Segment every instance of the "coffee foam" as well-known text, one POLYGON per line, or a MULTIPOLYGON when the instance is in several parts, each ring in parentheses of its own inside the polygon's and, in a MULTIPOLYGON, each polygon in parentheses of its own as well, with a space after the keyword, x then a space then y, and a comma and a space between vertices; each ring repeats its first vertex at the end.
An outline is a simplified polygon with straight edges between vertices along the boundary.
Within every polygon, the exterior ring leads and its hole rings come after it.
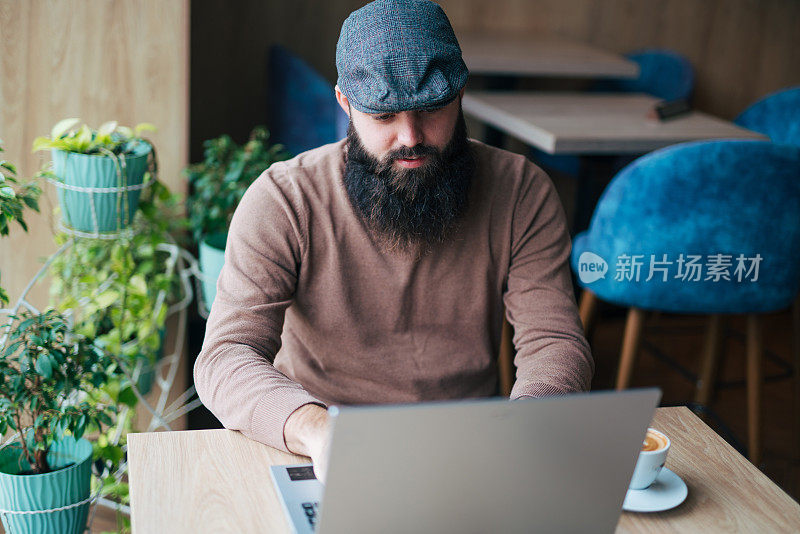
POLYGON ((667 446, 667 441, 666 437, 660 434, 654 432, 648 429, 641 451, 655 451, 663 449, 667 446))

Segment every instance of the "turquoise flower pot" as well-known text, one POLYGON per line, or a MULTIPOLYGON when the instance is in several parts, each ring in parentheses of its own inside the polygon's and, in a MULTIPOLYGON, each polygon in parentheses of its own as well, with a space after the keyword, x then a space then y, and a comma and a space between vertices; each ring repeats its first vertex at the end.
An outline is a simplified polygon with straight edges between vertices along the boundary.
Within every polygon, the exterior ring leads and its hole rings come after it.
MULTIPOLYGON (((91 192, 77 191, 58 186, 57 191, 62 214, 62 220, 67 227, 87 233, 106 233, 118 231, 128 226, 132 220, 138 206, 141 189, 122 192, 113 190, 120 186, 115 162, 111 157, 103 155, 90 155, 64 151, 52 149, 53 170, 59 181, 68 186, 109 189, 109 191, 99 191, 91 192), (97 219, 96 226, 92 213, 92 202, 97 219), (127 214, 123 204, 127 196, 127 214)), ((153 149, 148 143, 138 143, 132 155, 121 157, 125 162, 125 174, 128 186, 141 185, 147 168, 148 156, 153 149)))
POLYGON ((199 245, 199 258, 200 268, 204 276, 202 286, 204 301, 209 311, 216 295, 216 284, 224 263, 224 255, 227 237, 227 234, 212 234, 204 238, 199 245))
POLYGON ((0 450, 0 507, 5 513, 0 514, 5 531, 15 534, 78 534, 83 532, 86 526, 90 502, 61 511, 31 514, 13 514, 8 511, 41 511, 67 506, 89 498, 92 452, 92 444, 84 439, 77 440, 68 436, 53 445, 48 453, 48 463, 55 469, 70 464, 74 465, 45 474, 18 474, 30 468, 18 445, 12 445, 0 450))

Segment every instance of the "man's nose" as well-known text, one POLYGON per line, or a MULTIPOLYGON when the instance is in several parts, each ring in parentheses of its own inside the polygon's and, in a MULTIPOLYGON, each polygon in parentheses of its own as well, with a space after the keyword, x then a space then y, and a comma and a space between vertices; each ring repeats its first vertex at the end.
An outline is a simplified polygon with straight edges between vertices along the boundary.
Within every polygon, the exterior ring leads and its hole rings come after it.
POLYGON ((397 134, 397 139, 400 144, 409 147, 413 147, 424 142, 421 121, 417 113, 413 112, 404 113, 399 122, 399 130, 397 134))

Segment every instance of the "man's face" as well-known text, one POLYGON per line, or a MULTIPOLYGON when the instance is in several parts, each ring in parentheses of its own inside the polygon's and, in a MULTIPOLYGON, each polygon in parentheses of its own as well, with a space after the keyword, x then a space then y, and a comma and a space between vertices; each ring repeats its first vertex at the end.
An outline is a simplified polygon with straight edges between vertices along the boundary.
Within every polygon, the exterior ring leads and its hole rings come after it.
POLYGON ((378 160, 384 160, 387 156, 393 159, 392 164, 397 169, 411 169, 423 167, 430 161, 427 155, 408 150, 421 146, 434 148, 441 152, 451 140, 459 116, 460 96, 446 105, 435 109, 406 111, 394 113, 367 114, 350 107, 350 116, 353 126, 357 132, 365 149, 378 160))
POLYGON ((457 219, 465 211, 474 163, 460 106, 460 97, 453 102, 436 110, 410 111, 389 114, 369 115, 349 108, 351 120, 347 141, 347 152, 344 179, 351 201, 370 226, 377 230, 388 249, 407 249, 409 245, 421 245, 421 251, 436 243, 444 241, 454 227, 457 219))

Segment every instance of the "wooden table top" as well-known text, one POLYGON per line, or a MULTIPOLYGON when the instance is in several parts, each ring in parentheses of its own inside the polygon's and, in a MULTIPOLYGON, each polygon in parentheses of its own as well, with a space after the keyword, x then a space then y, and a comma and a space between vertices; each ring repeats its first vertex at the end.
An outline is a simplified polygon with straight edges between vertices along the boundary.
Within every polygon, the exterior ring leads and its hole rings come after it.
POLYGON ((578 78, 636 78, 640 72, 638 64, 620 55, 602 50, 586 44, 554 36, 523 36, 465 33, 457 35, 464 60, 470 72, 474 74, 496 74, 527 76, 578 78))
MULTIPOLYGON (((131 488, 133 533, 165 532, 182 533, 226 532, 255 533, 284 533, 289 529, 269 475, 269 465, 308 462, 307 458, 281 452, 250 440, 237 432, 225 430, 203 430, 128 434, 131 488)), ((647 514, 622 513, 617 529, 621 533, 665 531, 670 532, 740 531, 785 532, 800 530, 800 506, 686 408, 659 408, 651 424, 671 437, 672 446, 666 465, 687 483, 689 490, 687 501, 671 511, 647 514)))
POLYGON ((467 92, 462 100, 463 112, 549 154, 641 154, 677 143, 708 139, 734 138, 739 139, 766 139, 761 134, 739 127, 728 121, 697 111, 665 121, 649 118, 648 114, 659 100, 646 94, 531 92, 467 92))

